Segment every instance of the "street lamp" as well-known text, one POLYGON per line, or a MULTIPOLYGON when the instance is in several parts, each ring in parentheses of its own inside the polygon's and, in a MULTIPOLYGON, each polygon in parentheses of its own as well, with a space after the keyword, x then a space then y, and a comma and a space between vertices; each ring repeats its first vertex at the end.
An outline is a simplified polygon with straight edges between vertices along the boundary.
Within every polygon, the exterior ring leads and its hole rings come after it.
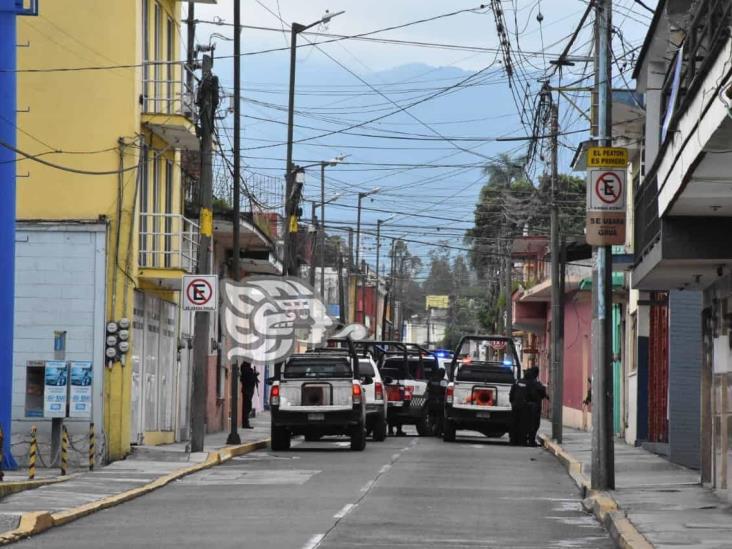
MULTIPOLYGON (((377 222, 376 245, 376 279, 374 303, 374 316, 375 320, 374 333, 375 337, 378 336, 377 330, 378 326, 378 303, 379 297, 380 275, 380 237, 381 225, 394 219, 397 215, 392 215, 385 219, 378 219, 377 222)), ((384 338, 383 331, 383 318, 382 321, 382 339, 384 338)), ((386 312, 386 303, 384 303, 384 316, 386 312)))
POLYGON ((325 161, 321 162, 321 230, 319 235, 321 243, 320 254, 320 294, 324 299, 325 259, 325 245, 326 241, 325 236, 325 206, 326 202, 324 198, 325 190, 325 168, 335 166, 344 161, 347 155, 340 154, 330 161, 325 161))
MULTIPOLYGON (((356 256, 355 261, 357 270, 360 272, 361 269, 360 264, 360 253, 361 219, 361 209, 362 199, 369 196, 377 193, 380 191, 380 187, 376 187, 370 191, 360 192, 358 194, 357 221, 356 242, 356 256)), ((365 325, 365 303, 364 296, 366 281, 366 273, 363 273, 361 276, 357 277, 357 281, 363 277, 360 290, 361 296, 361 320, 365 325)))
POLYGON ((287 146, 286 173, 285 212, 287 227, 284 240, 285 248, 284 252, 285 262, 284 275, 295 274, 296 265, 294 265, 292 234, 290 224, 295 208, 294 194, 295 187, 293 179, 294 166, 292 162, 293 148, 294 116, 295 88, 295 77, 297 42, 297 35, 317 25, 331 21, 335 17, 346 12, 342 11, 331 14, 327 10, 325 16, 316 22, 306 25, 293 22, 291 28, 290 64, 289 87, 287 146))

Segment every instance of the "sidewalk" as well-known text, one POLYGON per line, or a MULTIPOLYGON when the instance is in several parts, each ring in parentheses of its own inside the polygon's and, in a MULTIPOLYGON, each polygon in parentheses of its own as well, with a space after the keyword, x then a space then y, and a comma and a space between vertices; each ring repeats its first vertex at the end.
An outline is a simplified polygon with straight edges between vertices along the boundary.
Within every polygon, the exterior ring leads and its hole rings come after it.
MULTIPOLYGON (((616 440, 615 453, 616 490, 610 493, 632 524, 656 548, 732 548, 732 506, 715 495, 712 491, 701 486, 699 473, 671 463, 659 456, 616 440)), ((564 427, 562 449, 581 464, 581 473, 588 482, 591 477, 591 433, 564 427)), ((551 426, 543 423, 541 433, 550 440, 551 426)))
MULTIPOLYGON (((187 443, 176 443, 168 445, 135 447, 132 454, 127 459, 114 462, 93 471, 76 472, 63 481, 0 498, 0 545, 14 541, 19 533, 9 534, 16 528, 25 529, 27 521, 38 523, 38 517, 23 514, 40 512, 41 522, 49 523, 30 533, 36 533, 52 526, 62 524, 104 508, 123 502, 163 486, 171 481, 201 469, 212 466, 242 454, 264 446, 269 436, 269 413, 260 413, 252 422, 256 429, 239 429, 242 445, 226 447, 227 433, 212 433, 205 437, 204 452, 194 453, 187 452, 187 443)), ((16 480, 18 475, 14 474, 12 480, 16 480)))

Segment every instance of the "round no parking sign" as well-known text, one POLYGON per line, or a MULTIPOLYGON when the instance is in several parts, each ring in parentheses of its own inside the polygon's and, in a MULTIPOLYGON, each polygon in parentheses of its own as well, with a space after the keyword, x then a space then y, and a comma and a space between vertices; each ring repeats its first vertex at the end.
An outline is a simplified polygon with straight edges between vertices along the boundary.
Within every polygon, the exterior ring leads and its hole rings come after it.
POLYGON ((183 277, 183 310, 215 311, 218 299, 216 290, 218 282, 217 275, 192 275, 183 277))

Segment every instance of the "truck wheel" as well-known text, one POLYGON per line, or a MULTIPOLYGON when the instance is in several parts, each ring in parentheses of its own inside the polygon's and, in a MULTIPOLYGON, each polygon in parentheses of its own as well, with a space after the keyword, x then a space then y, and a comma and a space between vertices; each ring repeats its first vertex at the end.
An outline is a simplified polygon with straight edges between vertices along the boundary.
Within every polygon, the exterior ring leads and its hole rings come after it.
POLYGON ((356 451, 364 451, 366 444, 366 434, 365 427, 362 423, 352 428, 350 443, 351 450, 356 451))
POLYGON ((426 414, 419 419, 415 425, 419 436, 427 436, 432 435, 432 430, 429 423, 427 415, 426 414))
POLYGON ((456 439, 456 426, 454 422, 450 420, 445 419, 443 426, 443 441, 448 442, 454 442, 456 439))
POLYGON ((280 427, 272 426, 271 431, 271 449, 274 451, 285 451, 290 449, 290 433, 284 428, 280 427))
POLYGON ((374 423, 372 435, 374 441, 379 442, 384 441, 387 435, 387 424, 383 415, 379 415, 374 423))

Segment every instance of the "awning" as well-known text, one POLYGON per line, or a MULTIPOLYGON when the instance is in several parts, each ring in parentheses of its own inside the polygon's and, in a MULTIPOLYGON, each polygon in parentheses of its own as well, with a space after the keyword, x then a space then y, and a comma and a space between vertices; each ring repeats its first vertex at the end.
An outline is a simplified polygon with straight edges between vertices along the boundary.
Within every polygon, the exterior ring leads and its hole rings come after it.
MULTIPOLYGON (((624 273, 620 272, 612 272, 612 283, 613 289, 619 289, 625 287, 625 278, 624 273)), ((590 291, 592 288, 592 277, 582 279, 579 285, 579 291, 590 291)))

